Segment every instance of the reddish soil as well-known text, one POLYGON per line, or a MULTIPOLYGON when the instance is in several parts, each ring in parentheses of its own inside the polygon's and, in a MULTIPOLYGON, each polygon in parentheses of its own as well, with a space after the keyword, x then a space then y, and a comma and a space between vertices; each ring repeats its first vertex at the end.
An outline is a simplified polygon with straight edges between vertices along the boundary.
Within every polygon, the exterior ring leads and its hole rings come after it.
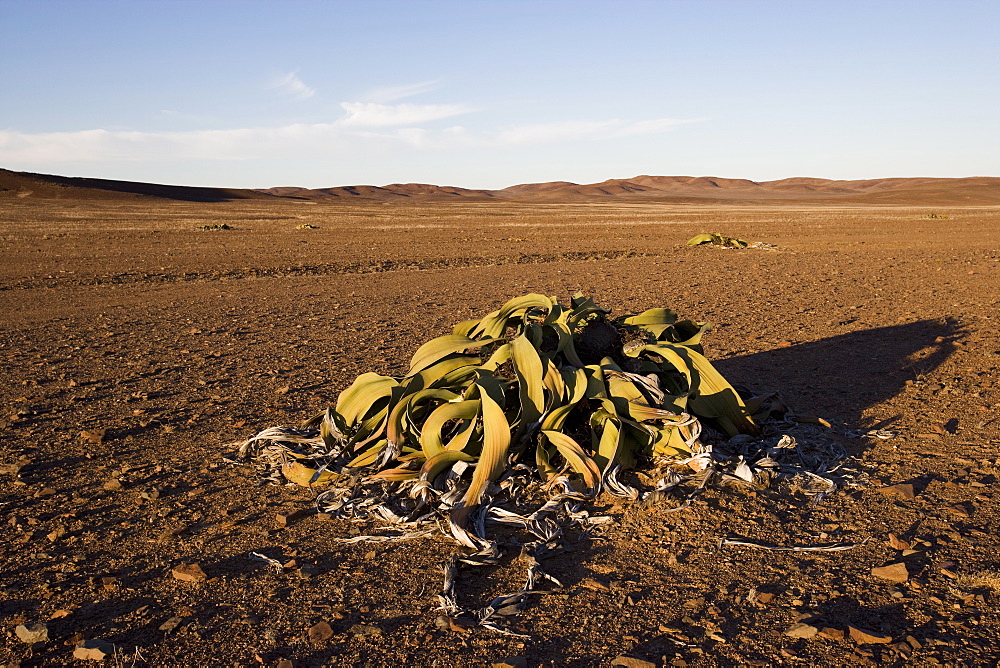
MULTIPOLYGON (((484 665, 507 658, 528 665, 602 666, 624 656, 658 665, 993 665, 1000 646, 1000 507, 998 503, 1000 207, 955 206, 952 195, 922 206, 738 205, 628 203, 331 203, 267 197, 210 203, 129 195, 88 199, 63 195, 0 199, 0 378, 0 508, 5 538, 0 544, 0 664, 27 666, 75 665, 74 646, 84 640, 114 642, 121 665, 185 666, 234 665, 484 665), (732 382, 762 392, 778 391, 798 413, 825 417, 834 438, 858 457, 867 481, 815 504, 793 494, 714 485, 684 512, 639 508, 603 497, 594 505, 616 521, 546 564, 566 588, 534 599, 513 625, 528 638, 502 636, 485 629, 441 630, 435 622, 441 563, 459 548, 441 537, 373 547, 335 542, 368 527, 308 516, 279 529, 276 514, 311 506, 309 490, 259 485, 255 468, 224 463, 233 443, 274 424, 297 424, 335 401, 338 392, 364 371, 401 374, 419 343, 531 290, 565 298, 578 289, 620 314, 663 305, 718 325, 705 339, 706 353, 732 382), (783 546, 846 540, 864 545, 844 552, 774 552, 718 545, 728 533, 783 546), (683 246, 697 232, 716 232, 777 245, 778 251, 683 246), (31 646, 18 639, 15 628, 46 623, 49 639, 31 646), (872 568, 903 561, 909 578, 899 584, 872 574, 872 568), (208 581, 179 581, 172 569, 197 562, 208 581), (913 481, 916 498, 888 495, 880 486, 913 481), (785 634, 798 620, 823 632, 808 639, 785 634), (281 573, 249 556, 253 551, 290 563, 281 573), (896 433, 885 440, 849 436, 875 427, 896 433), (309 639, 308 629, 327 621, 333 635, 309 639), (888 642, 852 639, 851 626, 888 642), (890 533, 917 550, 903 556, 890 533)), ((463 571, 458 594, 479 604, 522 587, 523 568, 512 559, 502 567, 463 571)))

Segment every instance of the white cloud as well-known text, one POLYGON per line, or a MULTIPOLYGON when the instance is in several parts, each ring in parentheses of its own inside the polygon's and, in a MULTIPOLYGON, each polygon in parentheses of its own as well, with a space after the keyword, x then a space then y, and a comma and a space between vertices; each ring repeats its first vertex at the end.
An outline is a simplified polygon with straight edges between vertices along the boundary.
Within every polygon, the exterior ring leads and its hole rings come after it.
POLYGON ((271 87, 289 96, 299 99, 306 99, 311 97, 317 93, 315 89, 307 85, 298 77, 298 73, 294 71, 273 79, 271 87))
POLYGON ((340 105, 348 114, 337 122, 346 127, 377 127, 408 126, 470 113, 473 109, 460 105, 415 105, 411 104, 389 105, 359 102, 345 102, 340 105))
POLYGON ((420 151, 449 151, 527 146, 572 141, 595 141, 664 133, 681 124, 695 122, 673 119, 582 121, 522 125, 490 130, 475 130, 458 124, 446 128, 420 127, 430 122, 472 112, 471 108, 460 105, 389 105, 374 103, 346 102, 341 105, 346 115, 329 123, 297 124, 283 126, 192 131, 148 132, 95 129, 72 132, 26 133, 10 130, 0 132, 0 164, 33 167, 77 162, 183 160, 246 160, 288 157, 398 153, 401 149, 420 151))
POLYGON ((385 103, 428 92, 434 90, 439 87, 439 80, 432 80, 391 87, 383 87, 372 90, 361 96, 365 101, 380 103, 385 103))

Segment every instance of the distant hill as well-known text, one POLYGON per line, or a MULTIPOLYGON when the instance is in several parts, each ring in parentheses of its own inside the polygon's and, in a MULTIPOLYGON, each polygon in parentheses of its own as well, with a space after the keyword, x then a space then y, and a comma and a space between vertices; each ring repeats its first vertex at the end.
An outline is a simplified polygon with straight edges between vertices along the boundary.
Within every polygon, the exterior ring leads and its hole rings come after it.
POLYGON ((800 177, 760 182, 743 179, 704 177, 643 175, 627 179, 614 179, 592 184, 579 184, 563 181, 514 185, 500 190, 479 190, 422 184, 396 184, 385 186, 344 186, 320 189, 288 188, 270 188, 259 192, 321 201, 332 197, 389 201, 498 201, 575 203, 619 201, 624 202, 703 202, 707 203, 772 202, 846 203, 932 205, 1000 205, 1000 177, 946 178, 896 178, 847 181, 800 177))
POLYGON ((485 202, 494 201, 561 203, 613 202, 630 203, 790 203, 904 205, 1000 205, 1000 177, 938 178, 895 178, 860 180, 835 180, 799 177, 770 181, 708 177, 642 175, 627 179, 614 179, 592 184, 579 184, 563 181, 514 185, 500 190, 487 190, 413 183, 382 185, 355 185, 313 189, 291 186, 262 189, 232 189, 179 186, 37 174, 0 169, 0 198, 71 199, 153 198, 200 202, 218 202, 238 200, 293 200, 319 202, 485 202))
POLYGON ((316 189, 309 189, 297 187, 275 187, 256 191, 275 196, 303 198, 318 200, 325 200, 333 198, 348 199, 368 199, 386 201, 420 200, 425 201, 484 200, 496 199, 498 191, 474 190, 457 187, 411 183, 407 184, 392 184, 384 186, 361 185, 355 186, 344 186, 316 189))
POLYGON ((565 182, 515 185, 497 192, 500 197, 509 199, 578 202, 615 200, 630 201, 660 201, 751 202, 755 201, 832 203, 907 204, 1000 205, 1000 177, 944 178, 899 178, 845 181, 801 177, 759 182, 743 179, 730 179, 710 177, 660 176, 643 175, 628 179, 613 179, 599 183, 582 185, 565 182))
POLYGON ((9 171, 0 168, 0 198, 71 199, 103 199, 144 198, 148 197, 195 202, 218 202, 251 199, 274 199, 272 195, 249 189, 231 189, 166 185, 90 178, 82 178, 9 171))

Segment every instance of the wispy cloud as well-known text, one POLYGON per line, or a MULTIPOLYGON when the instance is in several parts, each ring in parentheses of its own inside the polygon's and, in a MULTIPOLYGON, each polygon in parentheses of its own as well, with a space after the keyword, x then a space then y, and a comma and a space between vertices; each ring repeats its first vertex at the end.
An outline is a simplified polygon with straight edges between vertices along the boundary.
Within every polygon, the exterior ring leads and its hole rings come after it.
POLYGON ((432 91, 439 87, 440 80, 431 80, 398 86, 375 88, 360 97, 364 100, 377 103, 385 103, 432 91))
POLYGON ((432 151, 450 151, 528 146, 564 142, 596 141, 665 133, 680 125, 699 121, 663 118, 634 121, 615 119, 600 121, 570 121, 541 124, 528 124, 490 129, 472 129, 458 124, 443 128, 432 122, 474 112, 472 108, 461 105, 384 104, 365 102, 344 102, 344 115, 327 123, 299 124, 271 127, 162 132, 87 130, 73 132, 25 133, 12 130, 0 131, 0 164, 34 166, 74 162, 176 160, 247 160, 289 156, 377 153, 390 155, 401 150, 432 151))
POLYGON ((284 94, 299 99, 306 99, 315 95, 316 90, 303 82, 299 77, 297 71, 293 71, 275 78, 271 84, 272 88, 279 91, 284 94))
POLYGON ((408 104, 390 105, 360 102, 345 102, 340 105, 348 115, 337 122, 346 127, 394 127, 412 125, 438 120, 472 112, 474 109, 461 105, 418 105, 408 104))

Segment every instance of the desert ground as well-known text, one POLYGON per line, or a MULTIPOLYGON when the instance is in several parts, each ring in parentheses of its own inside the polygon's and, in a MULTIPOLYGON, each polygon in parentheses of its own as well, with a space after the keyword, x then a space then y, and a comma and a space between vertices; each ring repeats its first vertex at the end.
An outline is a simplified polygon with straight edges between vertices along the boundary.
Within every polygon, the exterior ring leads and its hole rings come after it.
MULTIPOLYGON (((202 203, 160 198, 44 198, 36 194, 0 198, 0 510, 1 662, 9 666, 86 665, 73 652, 85 640, 113 644, 107 665, 196 666, 479 666, 497 663, 532 666, 994 665, 1000 656, 1000 388, 1000 206, 917 203, 424 202, 252 199, 202 203), (440 564, 460 548, 442 537, 379 545, 338 543, 367 527, 312 514, 279 526, 278 515, 313 506, 310 489, 261 484, 256 467, 229 463, 235 443, 273 425, 296 425, 335 402, 339 392, 363 371, 401 375, 418 345, 525 292, 568 297, 579 289, 618 314, 668 306, 686 318, 716 323, 705 339, 706 354, 732 383, 761 393, 778 392, 796 414, 822 417, 829 425, 775 426, 835 440, 855 457, 856 483, 816 503, 786 490, 712 484, 690 507, 677 513, 602 496, 592 505, 615 521, 577 540, 546 566, 566 587, 536 598, 512 623, 517 636, 439 623, 440 564), (719 544, 729 534, 784 547, 841 541, 860 545, 838 552, 771 551, 719 544), (716 231, 777 246, 776 250, 684 246, 697 233, 716 231), (905 582, 878 577, 871 569, 904 562, 905 582), (177 579, 176 567, 198 563, 207 578, 177 579), (32 644, 17 634, 38 624, 47 632, 32 644), (280 571, 250 555, 261 553, 284 564, 280 571)), ((462 572, 459 593, 481 603, 522 586, 523 570, 512 558, 501 567, 462 572)))

